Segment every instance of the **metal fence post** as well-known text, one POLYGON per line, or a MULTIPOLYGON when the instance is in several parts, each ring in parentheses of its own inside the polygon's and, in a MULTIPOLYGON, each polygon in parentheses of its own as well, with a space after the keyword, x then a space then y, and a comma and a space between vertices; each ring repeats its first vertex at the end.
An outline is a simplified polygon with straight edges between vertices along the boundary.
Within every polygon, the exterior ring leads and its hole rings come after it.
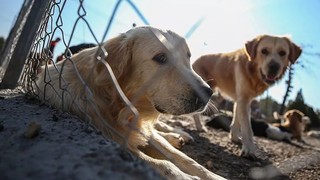
POLYGON ((32 7, 33 1, 27 0, 25 0, 21 8, 18 16, 13 27, 11 29, 9 35, 6 40, 5 45, 0 55, 0 65, 3 69, 4 68, 8 66, 9 59, 11 58, 12 54, 13 51, 17 43, 17 41, 21 34, 21 32, 25 23, 25 20, 28 15, 29 11, 30 13, 30 8, 32 7))
MULTIPOLYGON (((33 0, 32 6, 30 12, 26 14, 27 18, 23 28, 20 36, 18 39, 16 46, 10 59, 4 75, 1 83, 0 88, 15 88, 18 84, 19 79, 32 44, 35 38, 40 25, 41 21, 45 14, 47 8, 51 0, 33 0)), ((15 22, 19 24, 19 21, 15 22)))

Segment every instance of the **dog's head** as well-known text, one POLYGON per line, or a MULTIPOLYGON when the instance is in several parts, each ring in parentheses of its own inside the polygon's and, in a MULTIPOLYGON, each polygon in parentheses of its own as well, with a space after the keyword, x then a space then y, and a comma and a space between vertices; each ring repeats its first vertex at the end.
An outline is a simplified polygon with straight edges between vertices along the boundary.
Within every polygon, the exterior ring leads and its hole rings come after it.
MULTIPOLYGON (((190 113, 198 110, 202 110, 206 105, 212 93, 209 87, 192 69, 190 63, 190 52, 184 38, 170 31, 164 31, 148 26, 134 28, 125 33, 118 36, 108 41, 105 45, 108 55, 106 60, 111 67, 121 87, 125 94, 139 110, 146 108, 141 106, 152 106, 161 113, 166 113, 176 115, 190 113)), ((105 80, 107 75, 103 72, 101 67, 97 66, 97 73, 101 80, 97 77, 97 83, 106 82, 105 80)))
POLYGON ((290 131, 293 135, 294 138, 301 139, 302 132, 304 131, 305 127, 310 121, 308 117, 304 115, 301 111, 294 109, 286 112, 284 115, 285 122, 283 123, 290 131))
POLYGON ((310 123, 310 121, 309 117, 305 116, 301 111, 294 109, 287 111, 284 115, 284 117, 285 121, 289 121, 291 125, 292 124, 298 124, 302 126, 303 126, 310 123))
POLYGON ((250 41, 245 44, 245 49, 250 61, 256 64, 258 68, 260 78, 267 84, 269 85, 273 84, 282 77, 289 64, 294 64, 300 55, 302 51, 300 47, 299 47, 294 43, 287 37, 283 37, 266 35, 261 35, 250 41))

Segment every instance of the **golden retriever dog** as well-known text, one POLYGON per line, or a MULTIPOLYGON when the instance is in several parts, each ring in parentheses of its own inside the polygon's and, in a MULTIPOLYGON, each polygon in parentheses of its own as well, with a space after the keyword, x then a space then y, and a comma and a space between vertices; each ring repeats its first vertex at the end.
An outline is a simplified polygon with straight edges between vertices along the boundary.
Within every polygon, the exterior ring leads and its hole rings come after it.
POLYGON ((294 109, 287 111, 283 116, 277 115, 276 115, 278 119, 280 119, 284 122, 278 123, 273 123, 273 125, 279 128, 284 131, 286 131, 292 134, 292 138, 295 139, 296 139, 301 142, 303 142, 302 136, 306 126, 310 121, 309 117, 305 116, 302 112, 296 109, 294 109))
POLYGON ((174 147, 155 129, 155 124, 160 113, 178 115, 192 113, 204 109, 212 93, 210 87, 192 70, 190 62, 190 52, 184 38, 171 31, 164 31, 148 26, 134 28, 107 41, 103 46, 106 52, 97 47, 86 49, 74 55, 70 59, 66 59, 54 65, 49 65, 43 70, 37 83, 40 91, 40 97, 54 106, 77 115, 83 120, 87 120, 106 136, 121 144, 125 144, 131 152, 154 167, 159 173, 169 179, 224 179, 218 175, 214 174, 174 147), (108 72, 111 68, 113 72, 112 76, 108 72))
MULTIPOLYGON (((267 35, 261 35, 247 42, 244 48, 229 53, 213 54, 204 55, 195 61, 192 68, 207 82, 212 89, 217 88, 223 96, 230 98, 234 101, 234 113, 230 134, 231 140, 238 143, 242 143, 242 155, 254 157, 266 158, 264 153, 257 148, 253 141, 253 134, 250 122, 250 106, 252 99, 261 94, 269 87, 280 79, 281 79, 289 65, 295 63, 302 51, 300 47, 293 43, 288 37, 284 37, 267 35)), ((195 120, 199 125, 199 116, 195 116, 195 120)))

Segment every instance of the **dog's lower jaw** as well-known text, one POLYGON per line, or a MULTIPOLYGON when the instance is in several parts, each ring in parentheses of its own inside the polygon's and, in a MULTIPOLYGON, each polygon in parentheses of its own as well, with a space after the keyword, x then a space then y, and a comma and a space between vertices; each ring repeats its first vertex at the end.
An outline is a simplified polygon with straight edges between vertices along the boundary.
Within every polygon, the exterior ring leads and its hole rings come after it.
POLYGON ((264 74, 260 68, 260 76, 264 83, 265 82, 268 86, 269 84, 269 86, 274 84, 274 83, 280 78, 276 77, 272 79, 268 78, 267 75, 264 74))
POLYGON ((159 106, 158 105, 154 105, 155 109, 159 112, 163 114, 167 114, 169 113, 165 113, 167 112, 159 106))
POLYGON ((200 113, 204 111, 206 107, 206 104, 202 105, 204 106, 196 107, 192 105, 187 106, 183 109, 184 108, 173 108, 169 110, 166 109, 156 104, 155 103, 154 107, 159 113, 171 115, 176 115, 176 116, 188 114, 191 115, 196 113, 200 113), (175 109, 177 110, 174 110, 175 109))

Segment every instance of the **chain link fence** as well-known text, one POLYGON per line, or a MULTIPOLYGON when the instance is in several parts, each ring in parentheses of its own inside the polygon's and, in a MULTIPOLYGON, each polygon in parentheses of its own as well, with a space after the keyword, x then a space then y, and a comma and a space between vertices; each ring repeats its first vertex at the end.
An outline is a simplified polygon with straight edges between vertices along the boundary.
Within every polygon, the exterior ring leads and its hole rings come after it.
MULTIPOLYGON (((64 98, 73 95, 68 86, 68 83, 61 74, 66 63, 71 63, 72 64, 74 72, 78 76, 78 80, 82 83, 83 87, 82 91, 84 100, 87 104, 84 107, 79 105, 79 101, 75 100, 72 101, 72 106, 84 114, 86 118, 82 119, 92 125, 92 118, 88 112, 88 109, 93 109, 100 119, 100 121, 104 123, 103 129, 108 129, 109 134, 108 136, 114 139, 121 139, 119 144, 126 145, 127 138, 128 134, 124 135, 113 129, 99 110, 93 99, 93 92, 88 85, 87 79, 82 76, 72 59, 72 55, 86 48, 95 47, 96 49, 96 53, 94 57, 97 62, 101 62, 106 65, 108 73, 111 77, 114 77, 112 70, 105 60, 107 55, 107 53, 103 45, 104 41, 113 21, 114 16, 122 0, 117 1, 113 13, 108 22, 105 32, 101 41, 99 41, 94 32, 89 21, 86 18, 86 4, 83 0, 73 1, 73 5, 78 4, 72 8, 76 13, 77 16, 72 27, 70 32, 66 32, 65 27, 66 23, 70 23, 70 20, 66 19, 66 9, 70 9, 70 3, 66 0, 56 0, 49 3, 44 16, 43 17, 39 29, 36 34, 35 40, 32 46, 29 54, 20 80, 27 94, 38 98, 47 101, 46 92, 51 87, 56 93, 56 97, 59 98, 61 103, 59 108, 67 111, 64 98), (86 36, 93 36, 94 42, 89 44, 87 43, 74 45, 72 44, 73 40, 77 34, 76 30, 81 24, 84 24, 90 35, 86 33, 86 36), (60 74, 60 89, 54 89, 57 87, 53 85, 52 75, 47 68, 50 66, 54 66, 56 71, 60 74), (57 41, 65 47, 65 51, 59 56, 55 56, 54 47, 55 46, 54 42, 59 43, 57 41), (44 88, 40 87, 39 86, 37 81, 39 77, 37 76, 41 71, 45 71, 44 74, 44 88), (63 65, 59 69, 55 64, 62 60, 63 65), (92 108, 87 108, 88 105, 92 108)), ((123 101, 131 112, 133 112, 136 120, 137 120, 139 114, 135 108, 123 93, 116 79, 112 78, 113 83, 123 101)), ((102 128, 95 128, 99 131, 102 128)), ((108 114, 111 119, 112 115, 108 114)))

